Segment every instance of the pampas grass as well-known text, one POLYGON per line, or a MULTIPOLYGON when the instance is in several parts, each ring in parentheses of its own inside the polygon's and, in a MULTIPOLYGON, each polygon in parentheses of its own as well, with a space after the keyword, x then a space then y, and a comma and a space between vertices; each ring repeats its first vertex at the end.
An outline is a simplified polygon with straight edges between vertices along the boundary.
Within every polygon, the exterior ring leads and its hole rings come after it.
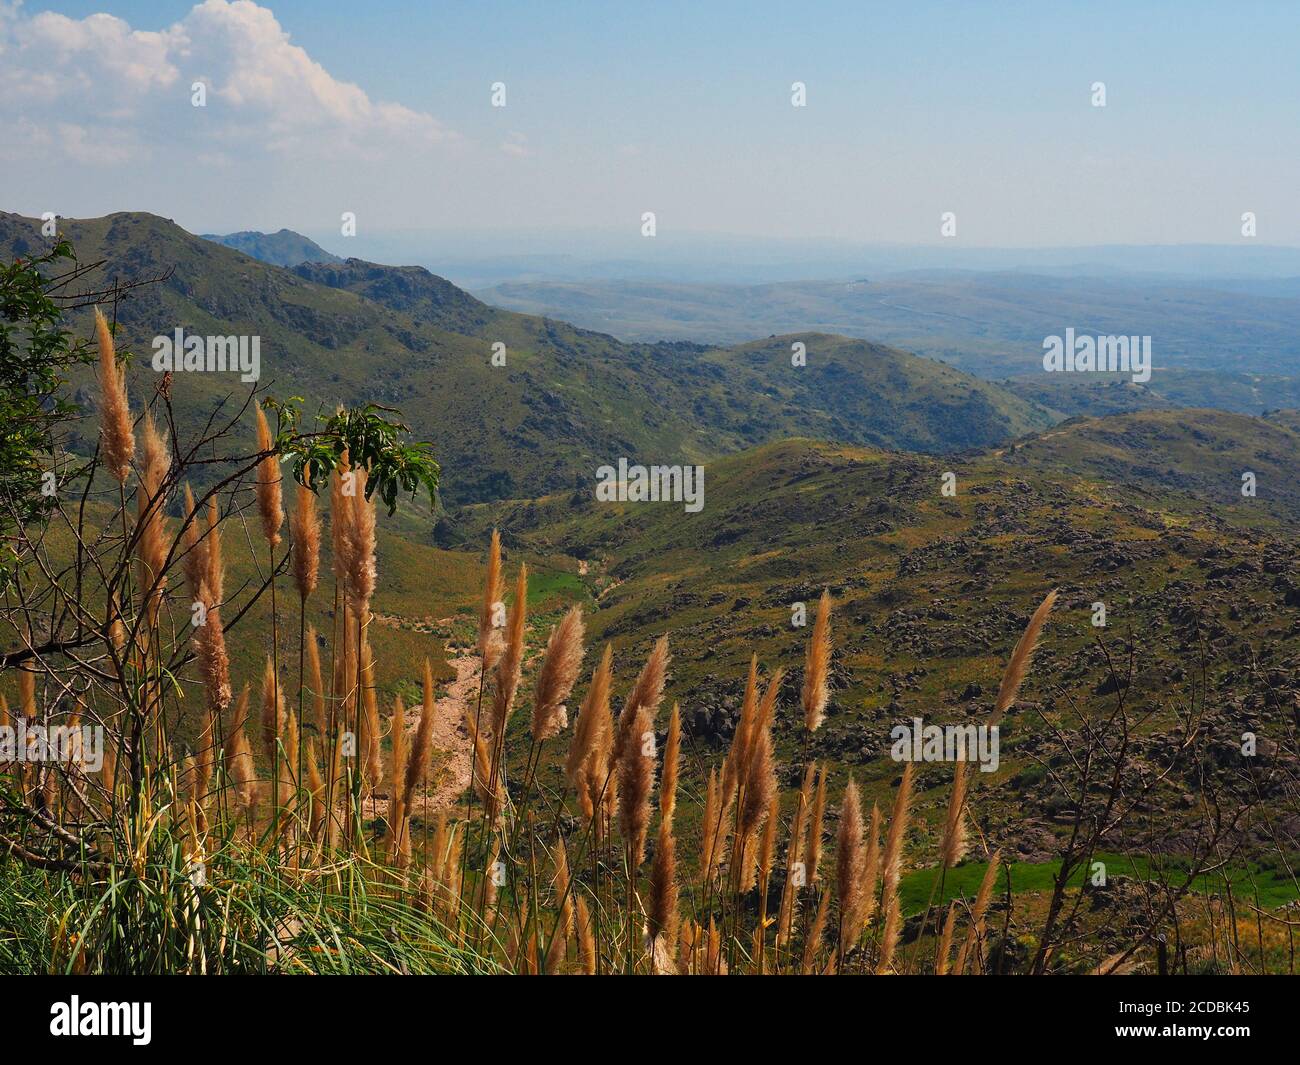
POLYGON ((256 411, 258 452, 264 455, 258 464, 255 496, 264 537, 273 550, 280 545, 284 514, 282 502, 282 479, 275 450, 275 442, 263 408, 258 404, 256 411))
POLYGON ((292 541, 292 564, 294 580, 300 599, 306 601, 318 586, 320 553, 321 527, 316 508, 316 498, 314 493, 300 483, 296 490, 296 504, 290 519, 290 529, 292 541))
POLYGON ((583 641, 585 631, 580 606, 573 606, 550 634, 542 664, 535 685, 530 731, 535 741, 542 743, 558 734, 567 726, 567 711, 565 705, 580 671, 584 652, 583 641))
POLYGON ((1033 652, 1042 629, 1057 598, 1057 592, 1053 589, 1035 611, 1014 650, 1003 677, 993 711, 987 723, 991 726, 997 725, 1005 712, 1014 701, 1029 667, 1033 652))
POLYGON ((584 817, 590 820, 601 800, 602 790, 606 788, 611 767, 612 741, 612 726, 609 697, 612 674, 612 648, 606 644, 601 660, 593 673, 587 694, 582 702, 565 765, 566 781, 577 793, 584 817))
POLYGON ((839 902, 839 952, 841 959, 847 955, 852 945, 856 942, 862 905, 864 825, 858 788, 851 773, 843 798, 836 849, 836 883, 839 902))
POLYGON ((831 651, 830 617, 831 601, 829 590, 824 590, 819 602, 814 628, 806 649, 804 676, 801 698, 804 715, 805 727, 809 733, 815 732, 824 719, 824 713, 828 698, 828 680, 831 651))
POLYGON ((483 594, 479 615, 477 651, 485 674, 494 668, 503 648, 501 632, 495 622, 497 612, 503 593, 501 570, 501 549, 499 532, 494 529, 491 535, 483 594))
POLYGON ((118 367, 112 334, 102 312, 96 306, 94 313, 98 353, 97 378, 99 387, 100 437, 105 468, 121 486, 129 475, 135 450, 135 442, 127 394, 125 365, 118 367))
POLYGON ((426 657, 423 670, 423 696, 420 717, 405 776, 403 788, 403 804, 409 808, 414 798, 415 789, 426 779, 432 747, 432 735, 436 717, 436 702, 434 694, 434 686, 430 661, 426 657))
POLYGON ((137 501, 136 551, 138 570, 138 582, 142 598, 143 612, 150 627, 155 626, 167 581, 165 570, 169 549, 166 520, 163 511, 164 482, 170 469, 171 459, 164 436, 158 430, 150 412, 146 410, 142 423, 142 464, 137 501))

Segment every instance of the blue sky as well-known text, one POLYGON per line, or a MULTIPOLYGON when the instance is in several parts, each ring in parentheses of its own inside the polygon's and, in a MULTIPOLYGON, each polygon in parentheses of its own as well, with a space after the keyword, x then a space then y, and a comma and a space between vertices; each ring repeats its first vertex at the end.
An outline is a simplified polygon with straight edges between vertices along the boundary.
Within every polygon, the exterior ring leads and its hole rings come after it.
MULTIPOLYGON (((387 232, 638 232, 641 211, 655 211, 660 231, 936 244, 943 210, 957 213, 958 240, 975 247, 1124 243, 1238 242, 1242 211, 1256 211, 1261 243, 1300 244, 1300 63, 1300 6, 1284 4, 491 3, 267 2, 268 13, 211 0, 202 19, 185 2, 67 2, 11 8, 9 48, 33 65, 86 17, 105 10, 134 31, 168 31, 187 44, 142 51, 141 63, 170 63, 171 80, 116 94, 112 68, 95 77, 95 89, 46 101, 0 97, 0 117, 15 109, 41 143, 11 158, 3 208, 39 212, 44 197, 72 216, 125 208, 154 209, 196 229, 279 228, 326 232, 343 210, 354 210, 361 225, 387 232), (299 98, 267 26, 270 18, 335 83, 353 83, 373 108, 399 104, 403 111, 376 124, 368 110, 299 98), (113 159, 69 169, 59 152, 82 151, 105 129, 117 147, 113 159), (188 84, 200 67, 218 96, 201 115, 187 106, 188 84), (271 68, 264 96, 250 102, 233 81, 271 68), (230 62, 251 41, 266 49, 250 68, 230 62), (790 84, 807 83, 808 107, 790 106, 790 84), (489 85, 507 85, 507 108, 489 106, 489 85), (1092 82, 1106 82, 1107 107, 1091 107, 1092 82), (45 10, 75 21, 40 26, 45 10), (175 162, 190 161, 179 184, 175 162)), ((103 58, 73 51, 65 61, 83 66, 103 58)))

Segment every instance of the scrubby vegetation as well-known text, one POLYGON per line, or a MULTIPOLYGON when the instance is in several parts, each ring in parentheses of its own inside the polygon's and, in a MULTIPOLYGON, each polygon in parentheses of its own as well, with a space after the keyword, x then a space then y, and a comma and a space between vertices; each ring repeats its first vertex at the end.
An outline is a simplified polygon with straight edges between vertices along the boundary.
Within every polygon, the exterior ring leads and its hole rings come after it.
MULTIPOLYGON (((443 557, 394 542, 384 567, 376 502, 436 483, 432 459, 380 407, 312 417, 258 395, 195 436, 181 436, 168 381, 143 400, 129 391, 109 323, 97 319, 97 447, 73 463, 55 424, 38 450, 63 475, 47 505, 12 519, 15 574, 5 598, 5 728, 69 730, 68 758, 31 760, 15 749, 0 764, 0 969, 13 972, 1029 973, 1293 969, 1294 731, 1280 734, 1260 769, 1225 750, 1202 685, 1168 706, 1147 697, 1135 681, 1136 641, 1119 657, 1098 640, 1107 684, 1087 706, 1034 707, 1042 728, 1030 734, 1020 696, 1036 646, 1060 613, 1059 593, 1026 569, 1006 568, 1004 623, 945 637, 979 641, 992 674, 972 720, 1006 729, 1007 769, 988 781, 971 763, 887 763, 869 787, 846 749, 833 699, 882 669, 858 634, 874 604, 909 639, 918 668, 953 618, 908 616, 935 552, 921 527, 1001 521, 991 552, 1025 534, 1005 511, 982 515, 975 504, 909 499, 908 484, 938 472, 925 460, 783 443, 737 461, 737 474, 711 502, 712 545, 694 543, 700 528, 618 510, 600 535, 641 548, 604 580, 592 615, 576 573, 554 565, 539 581, 505 561, 496 520, 536 556, 565 546, 599 564, 586 511, 546 499, 463 516, 461 534, 487 542, 485 562, 453 556, 480 583, 475 607, 423 566, 443 557), (763 504, 794 483, 808 507, 820 491, 870 485, 880 505, 876 535, 914 563, 894 567, 895 603, 850 582, 810 598, 808 631, 796 647, 720 625, 709 587, 673 587, 685 567, 728 567, 756 589, 789 581, 787 546, 767 538, 763 504), (456 675, 411 633, 390 644, 377 602, 387 581, 408 615, 436 619, 472 661, 460 710, 467 748, 463 778, 438 747, 438 678, 456 675), (1018 857, 1003 787, 1043 791, 1058 830, 1018 857), (691 685, 716 651, 737 695, 733 713, 718 714, 691 685), (614 663, 618 628, 645 634, 639 672, 614 663), (1146 844, 1177 826, 1177 854, 1146 844), (1165 819, 1169 794, 1189 796, 1176 823, 1165 819)), ((829 568, 842 561, 853 516, 837 516, 807 548, 829 568)), ((1049 510, 1059 489, 1035 473, 1022 502, 1049 510)), ((960 473, 977 488, 994 480, 979 459, 960 473)))

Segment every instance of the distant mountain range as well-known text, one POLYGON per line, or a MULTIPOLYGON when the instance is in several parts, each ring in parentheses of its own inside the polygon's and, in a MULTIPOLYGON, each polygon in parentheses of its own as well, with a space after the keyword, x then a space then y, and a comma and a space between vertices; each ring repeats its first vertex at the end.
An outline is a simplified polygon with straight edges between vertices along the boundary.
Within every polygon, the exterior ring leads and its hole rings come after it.
MULTIPOLYGON (((1037 404, 949 366, 880 344, 817 333, 791 334, 723 348, 690 343, 635 344, 543 317, 497 310, 419 267, 388 267, 353 259, 324 266, 304 263, 290 270, 190 234, 169 220, 143 213, 120 213, 97 219, 61 221, 83 259, 106 259, 105 275, 127 280, 172 272, 168 281, 139 291, 118 310, 125 344, 147 356, 153 336, 185 332, 261 337, 262 383, 279 396, 301 395, 312 408, 375 401, 399 408, 417 435, 434 443, 445 470, 445 500, 454 504, 589 487, 597 467, 621 458, 652 463, 694 462, 789 436, 806 436, 871 446, 933 452, 992 445, 1052 424, 1056 416, 1037 404), (796 344, 806 345, 806 367, 791 364, 796 344), (492 365, 494 345, 504 345, 505 366, 492 365)), ((172 392, 178 413, 192 427, 208 419, 218 399, 243 391, 234 375, 202 373, 177 380, 172 392)), ((0 213, 0 254, 25 254, 47 242, 36 219, 0 213)), ((158 380, 146 357, 136 357, 131 376, 135 395, 146 394, 158 380)))
POLYGON ((280 266, 291 267, 307 262, 338 263, 344 260, 324 250, 312 240, 291 230, 283 229, 271 234, 254 231, 245 231, 224 235, 204 234, 201 238, 235 249, 261 261, 280 266))
MULTIPOLYGON (((1095 380, 1072 373, 1067 381, 1042 374, 1042 339, 1073 326, 1079 333, 1151 335, 1155 374, 1149 385, 1152 405, 1160 406, 1165 395, 1192 406, 1218 406, 1255 413, 1280 403, 1261 388, 1257 396, 1243 377, 1300 378, 1300 279, 1209 282, 1050 276, 1022 273, 961 273, 938 271, 830 281, 806 281, 748 286, 637 281, 507 282, 477 291, 487 302, 528 313, 553 315, 630 340, 687 338, 726 345, 757 334, 815 330, 871 339, 945 361, 972 374, 992 379, 1023 375, 1026 395, 1068 413, 1091 408, 1077 393, 1092 391, 1095 380)), ((1300 393, 1300 379, 1283 384, 1283 395, 1300 393)))

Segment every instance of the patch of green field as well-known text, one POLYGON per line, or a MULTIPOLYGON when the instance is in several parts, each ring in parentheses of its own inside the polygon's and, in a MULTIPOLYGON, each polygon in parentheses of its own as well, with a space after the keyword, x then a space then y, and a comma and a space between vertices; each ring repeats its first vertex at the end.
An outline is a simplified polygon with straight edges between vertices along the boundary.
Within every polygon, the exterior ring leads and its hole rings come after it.
MULTIPOLYGON (((1190 890, 1205 895, 1226 895, 1229 887, 1238 904, 1251 903, 1270 911, 1300 898, 1300 884, 1276 864, 1248 862, 1196 877, 1190 890)), ((1177 888, 1184 884, 1190 864, 1187 858, 1142 856, 1099 853, 1094 860, 1104 863, 1107 878, 1121 877, 1162 882, 1177 888)), ((1008 870, 1014 897, 1033 892, 1051 893, 1060 868, 1060 862, 1013 862, 1000 873, 994 891, 995 899, 1004 896, 1008 870)), ((942 889, 935 897, 935 906, 944 906, 954 898, 974 898, 987 869, 987 863, 971 862, 947 871, 942 878, 942 889)), ((901 905, 905 914, 911 915, 923 912, 941 872, 936 867, 903 876, 900 886, 901 905)), ((1074 888, 1081 886, 1088 871, 1081 867, 1070 878, 1069 885, 1074 888)))

